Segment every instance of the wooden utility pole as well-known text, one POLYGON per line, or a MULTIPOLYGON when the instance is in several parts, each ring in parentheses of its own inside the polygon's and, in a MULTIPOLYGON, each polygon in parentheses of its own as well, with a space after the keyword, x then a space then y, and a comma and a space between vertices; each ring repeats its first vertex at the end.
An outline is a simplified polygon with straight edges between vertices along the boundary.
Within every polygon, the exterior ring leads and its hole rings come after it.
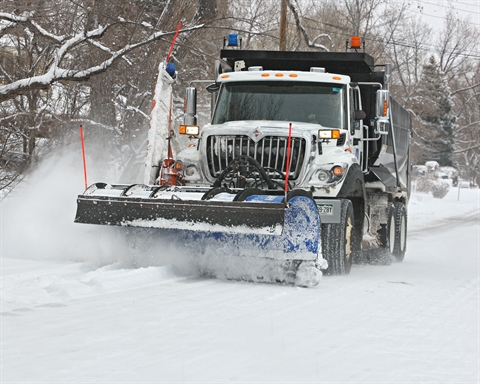
POLYGON ((287 20, 287 5, 286 0, 281 0, 281 4, 280 25, 280 35, 279 50, 282 51, 286 51, 286 42, 287 20))

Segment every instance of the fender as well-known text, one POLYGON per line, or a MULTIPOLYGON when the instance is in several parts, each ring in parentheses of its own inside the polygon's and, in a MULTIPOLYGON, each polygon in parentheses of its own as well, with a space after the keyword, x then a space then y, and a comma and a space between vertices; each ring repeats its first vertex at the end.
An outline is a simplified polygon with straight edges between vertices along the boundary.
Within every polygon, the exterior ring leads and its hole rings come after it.
POLYGON ((359 165, 355 163, 350 167, 348 171, 344 182, 337 196, 339 198, 356 197, 360 197, 364 199, 366 195, 365 191, 365 187, 364 176, 359 165))
POLYGON ((365 213, 366 195, 364 177, 363 172, 358 164, 353 164, 349 169, 341 189, 337 197, 342 198, 347 198, 352 201, 354 210, 355 226, 357 229, 363 228, 363 222, 365 213))

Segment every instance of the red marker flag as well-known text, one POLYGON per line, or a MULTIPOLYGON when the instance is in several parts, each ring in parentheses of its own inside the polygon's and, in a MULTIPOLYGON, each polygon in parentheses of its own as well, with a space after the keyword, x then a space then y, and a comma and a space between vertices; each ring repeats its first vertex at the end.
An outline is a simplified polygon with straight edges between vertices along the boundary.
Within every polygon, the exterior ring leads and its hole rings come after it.
POLYGON ((86 160, 85 152, 84 137, 83 128, 81 124, 80 127, 80 135, 82 152, 83 164, 84 171, 84 175, 85 189, 89 188, 88 187, 87 175, 86 160))

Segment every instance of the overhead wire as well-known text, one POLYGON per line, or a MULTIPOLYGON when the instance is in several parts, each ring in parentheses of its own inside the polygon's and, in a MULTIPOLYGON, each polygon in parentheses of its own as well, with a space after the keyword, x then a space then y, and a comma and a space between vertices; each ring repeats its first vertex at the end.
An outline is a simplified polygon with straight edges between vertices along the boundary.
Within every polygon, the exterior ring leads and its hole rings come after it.
MULTIPOLYGON (((417 46, 408 43, 408 40, 404 40, 400 39, 397 40, 393 39, 389 42, 388 40, 381 39, 375 36, 364 36, 364 39, 388 45, 398 45, 410 48, 416 48, 421 49, 425 51, 435 51, 440 49, 441 47, 431 44, 421 43, 417 46)), ((467 58, 480 59, 480 54, 460 52, 459 51, 458 55, 467 58)), ((344 32, 335 32, 326 30, 322 30, 319 28, 313 28, 324 33, 333 33, 345 36, 347 38, 351 37, 351 34, 344 32)), ((346 28, 337 27, 339 26, 337 25, 322 22, 322 24, 331 27, 336 28, 341 30, 346 28)), ((302 17, 305 19, 314 22, 318 23, 318 21, 307 17, 302 17)), ((449 52, 454 54, 454 51, 449 52)))
POLYGON ((478 6, 478 2, 477 0, 473 0, 471 3, 467 3, 459 1, 456 1, 456 3, 466 5, 473 5, 477 4, 478 6))
MULTIPOLYGON (((437 3, 433 3, 423 0, 417 0, 418 2, 418 4, 426 4, 441 8, 450 9, 470 13, 473 11, 455 7, 454 3, 449 3, 452 5, 446 5, 437 3)), ((467 5, 474 6, 475 4, 471 3, 473 4, 464 4, 467 5)), ((478 2, 477 5, 478 7, 478 2)))
MULTIPOLYGON (((445 20, 447 18, 444 16, 440 16, 428 14, 424 12, 421 11, 420 14, 424 16, 445 20)), ((465 20, 466 23, 476 26, 480 26, 480 24, 475 23, 468 20, 465 20)), ((406 10, 407 12, 418 15, 419 14, 415 11, 411 10, 406 10)))
MULTIPOLYGON (((436 7, 447 9, 449 9, 453 11, 457 11, 466 12, 470 14, 472 13, 472 10, 469 10, 457 8, 453 5, 447 6, 448 5, 438 4, 433 3, 423 0, 417 0, 417 4, 419 4, 418 9, 422 8, 422 10, 419 10, 420 14, 424 16, 445 20, 446 18, 445 16, 433 15, 429 13, 425 13, 421 4, 427 4, 436 7)), ((480 26, 480 23, 473 22, 469 20, 463 20, 468 23, 476 26, 480 26)), ((478 11, 476 14, 480 22, 480 3, 477 3, 478 7, 478 11)), ((408 9, 406 11, 410 13, 416 14, 416 11, 408 9)), ((474 6, 476 4, 465 4, 474 6)))

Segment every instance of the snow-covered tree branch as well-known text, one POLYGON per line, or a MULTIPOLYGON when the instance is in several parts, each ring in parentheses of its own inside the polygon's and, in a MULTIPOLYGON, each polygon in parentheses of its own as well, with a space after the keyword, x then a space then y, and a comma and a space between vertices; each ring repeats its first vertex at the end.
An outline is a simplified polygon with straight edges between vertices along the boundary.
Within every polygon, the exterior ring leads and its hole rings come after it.
POLYGON ((330 51, 326 46, 321 44, 315 43, 315 40, 320 39, 318 38, 324 37, 330 40, 333 46, 334 45, 331 37, 327 34, 320 34, 316 36, 312 41, 310 39, 305 28, 301 22, 298 7, 290 0, 285 0, 294 17, 296 26, 301 35, 302 35, 305 42, 308 47, 321 49, 325 51, 330 51))
MULTIPOLYGON (((121 19, 115 22, 101 26, 88 31, 81 31, 71 35, 64 35, 58 36, 42 27, 38 23, 31 19, 32 15, 17 16, 13 14, 0 13, 0 20, 7 21, 9 28, 13 28, 13 24, 22 28, 24 33, 33 26, 35 32, 50 40, 48 57, 41 58, 47 63, 51 63, 44 73, 37 74, 33 76, 21 78, 4 85, 0 86, 0 102, 6 101, 26 92, 38 89, 47 89, 54 83, 60 81, 85 81, 91 77, 104 72, 120 58, 132 51, 147 44, 173 34, 173 32, 166 32, 160 31, 137 37, 136 42, 118 47, 114 39, 108 48, 107 43, 101 43, 99 40, 106 35, 109 30, 130 26, 135 23, 121 19), (92 64, 81 66, 77 64, 84 62, 80 58, 86 55, 95 59, 92 64), (102 50, 103 56, 91 51, 92 48, 102 50), (75 49, 81 45, 81 49, 75 49)), ((183 33, 199 29, 204 25, 194 25, 179 31, 183 33)), ((144 31, 151 28, 143 24, 138 26, 144 31)))

